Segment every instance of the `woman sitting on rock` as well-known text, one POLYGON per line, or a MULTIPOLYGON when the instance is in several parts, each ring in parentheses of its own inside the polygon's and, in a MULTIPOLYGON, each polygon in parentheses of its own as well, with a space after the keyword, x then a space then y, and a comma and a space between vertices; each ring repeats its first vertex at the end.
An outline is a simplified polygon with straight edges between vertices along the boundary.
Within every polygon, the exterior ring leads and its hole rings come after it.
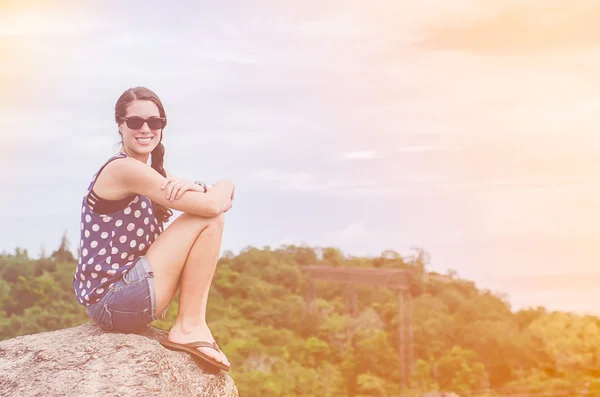
POLYGON ((165 315, 169 304, 180 287, 179 308, 176 321, 163 345, 171 349, 189 352, 224 370, 229 370, 229 362, 216 343, 206 323, 207 298, 221 247, 225 213, 231 208, 235 187, 231 180, 223 179, 211 187, 201 182, 192 182, 167 174, 163 166, 165 149, 161 141, 167 121, 164 108, 156 94, 147 88, 139 87, 126 90, 116 102, 115 117, 121 139, 121 150, 106 161, 92 179, 84 196, 81 211, 81 238, 78 267, 74 276, 74 289, 79 303, 86 307, 92 320, 107 331, 132 332, 165 315), (170 208, 184 213, 163 231, 163 225, 173 214, 170 208), (147 164, 151 154, 151 165, 147 164))

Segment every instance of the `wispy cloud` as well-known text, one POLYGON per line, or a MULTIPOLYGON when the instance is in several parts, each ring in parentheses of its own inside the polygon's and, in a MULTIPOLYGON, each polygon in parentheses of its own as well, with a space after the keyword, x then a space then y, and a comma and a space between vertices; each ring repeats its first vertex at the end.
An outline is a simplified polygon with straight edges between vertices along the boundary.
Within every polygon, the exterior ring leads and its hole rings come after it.
POLYGON ((398 152, 405 153, 421 153, 432 152, 441 149, 438 149, 432 146, 403 146, 405 147, 400 147, 396 148, 397 153, 398 152))
POLYGON ((11 37, 29 37, 54 35, 67 36, 79 36, 102 30, 102 22, 91 14, 82 10, 77 11, 71 10, 50 10, 26 9, 22 10, 0 11, 0 36, 11 37))
POLYGON ((331 13, 325 18, 306 20, 296 25, 291 25, 294 32, 312 37, 323 38, 340 38, 347 40, 350 38, 357 38, 365 36, 369 33, 367 27, 364 23, 363 13, 360 6, 354 5, 348 2, 345 9, 338 9, 336 13, 331 13))
POLYGON ((430 27, 426 38, 422 44, 426 47, 442 49, 462 49, 477 52, 491 52, 507 54, 548 52, 566 48, 600 47, 600 36, 589 33, 596 31, 597 22, 600 17, 600 4, 594 1, 576 0, 564 3, 562 7, 544 0, 526 0, 524 1, 498 2, 480 2, 479 15, 465 21, 465 17, 445 19, 441 18, 435 26, 430 27))
POLYGON ((564 104, 552 114, 545 118, 539 120, 537 131, 545 134, 550 132, 559 133, 571 133, 573 128, 577 128, 579 133, 591 133, 596 134, 600 125, 600 119, 596 116, 600 110, 600 99, 596 98, 577 100, 570 104, 564 104))
POLYGON ((339 177, 328 175, 324 173, 320 175, 314 173, 302 172, 288 172, 271 169, 265 169, 251 172, 250 172, 246 180, 254 182, 275 189, 287 191, 297 191, 317 193, 331 195, 335 196, 340 195, 344 196, 350 193, 354 196, 367 195, 382 195, 389 194, 395 190, 388 187, 381 187, 386 183, 373 179, 364 179, 352 178, 347 176, 339 177))
POLYGON ((362 151, 344 152, 337 157, 342 160, 364 160, 377 159, 381 159, 386 156, 376 151, 372 150, 370 151, 362 151))
POLYGON ((314 175, 304 172, 286 172, 273 169, 266 169, 252 172, 250 175, 251 180, 259 182, 273 183, 282 188, 290 188, 294 190, 311 190, 315 188, 316 184, 316 179, 314 175))

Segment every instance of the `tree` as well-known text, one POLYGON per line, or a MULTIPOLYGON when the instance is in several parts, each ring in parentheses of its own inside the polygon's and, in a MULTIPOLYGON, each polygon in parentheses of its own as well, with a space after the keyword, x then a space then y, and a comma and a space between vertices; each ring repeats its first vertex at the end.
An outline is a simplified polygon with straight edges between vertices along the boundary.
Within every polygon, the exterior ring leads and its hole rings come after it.
POLYGON ((46 249, 45 249, 44 245, 41 245, 40 248, 39 258, 42 259, 46 259, 47 257, 46 249))
POLYGON ((51 257, 54 261, 59 263, 66 262, 71 262, 76 261, 72 253, 69 248, 70 246, 70 242, 67 236, 67 230, 65 230, 61 239, 61 242, 58 249, 52 253, 51 257))
POLYGON ((600 367, 600 328, 593 318, 586 316, 580 316, 569 313, 554 312, 550 314, 540 316, 529 325, 529 331, 542 341, 549 356, 553 362, 556 370, 562 373, 567 373, 587 369, 596 369, 600 367))
POLYGON ((414 370, 411 379, 411 388, 418 391, 422 393, 438 390, 439 387, 433 378, 432 373, 431 365, 426 361, 421 359, 417 359, 415 363, 414 370))
POLYGON ((25 261, 29 260, 28 251, 27 249, 21 249, 20 247, 16 247, 15 250, 15 256, 14 254, 15 259, 21 260, 25 260, 25 261))
POLYGON ((344 259, 344 257, 342 253, 339 249, 331 247, 326 247, 323 251, 323 260, 328 263, 326 265, 337 267, 342 266, 344 259))
POLYGON ((454 346, 451 350, 447 351, 436 363, 437 380, 441 390, 466 393, 488 387, 487 380, 488 376, 481 360, 475 352, 463 348, 459 346, 454 346))
POLYGON ((370 374, 366 373, 364 374, 360 374, 357 379, 357 390, 361 396, 383 396, 388 394, 388 391, 386 389, 386 383, 384 379, 380 377, 370 374))
POLYGON ((409 263, 413 266, 418 276, 421 277, 425 274, 427 266, 430 264, 431 260, 430 254, 423 249, 418 247, 411 248, 416 252, 413 258, 409 263))

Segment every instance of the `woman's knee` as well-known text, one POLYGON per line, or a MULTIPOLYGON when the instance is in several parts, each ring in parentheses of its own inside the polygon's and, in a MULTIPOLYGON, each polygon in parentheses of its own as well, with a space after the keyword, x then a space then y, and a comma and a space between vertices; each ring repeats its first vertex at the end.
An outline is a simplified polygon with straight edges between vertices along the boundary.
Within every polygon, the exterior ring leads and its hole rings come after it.
POLYGON ((214 217, 205 217, 197 215, 187 213, 183 213, 180 217, 187 221, 195 223, 200 226, 200 232, 210 226, 213 229, 223 229, 225 221, 224 213, 221 214, 214 217))
POLYGON ((211 219, 213 223, 210 225, 214 225, 212 226, 222 229, 224 228, 225 221, 225 217, 224 213, 220 213, 222 214, 216 216, 212 218, 211 219))

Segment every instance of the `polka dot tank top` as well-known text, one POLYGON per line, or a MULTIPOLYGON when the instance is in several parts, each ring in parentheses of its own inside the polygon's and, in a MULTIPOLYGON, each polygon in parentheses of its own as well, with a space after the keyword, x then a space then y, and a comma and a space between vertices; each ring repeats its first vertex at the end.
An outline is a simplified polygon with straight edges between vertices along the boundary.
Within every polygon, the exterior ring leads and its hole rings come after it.
MULTIPOLYGON (((138 259, 146 253, 149 247, 163 230, 162 225, 156 218, 150 201, 147 197, 140 195, 135 195, 125 208, 113 213, 106 215, 95 213, 87 203, 87 197, 93 187, 97 177, 103 168, 103 166, 93 177, 83 198, 81 212, 79 259, 73 282, 74 290, 79 303, 87 307, 98 300, 130 269, 135 265, 138 259)), ((120 152, 109 159, 104 165, 118 158, 128 157, 126 153, 120 152)))

